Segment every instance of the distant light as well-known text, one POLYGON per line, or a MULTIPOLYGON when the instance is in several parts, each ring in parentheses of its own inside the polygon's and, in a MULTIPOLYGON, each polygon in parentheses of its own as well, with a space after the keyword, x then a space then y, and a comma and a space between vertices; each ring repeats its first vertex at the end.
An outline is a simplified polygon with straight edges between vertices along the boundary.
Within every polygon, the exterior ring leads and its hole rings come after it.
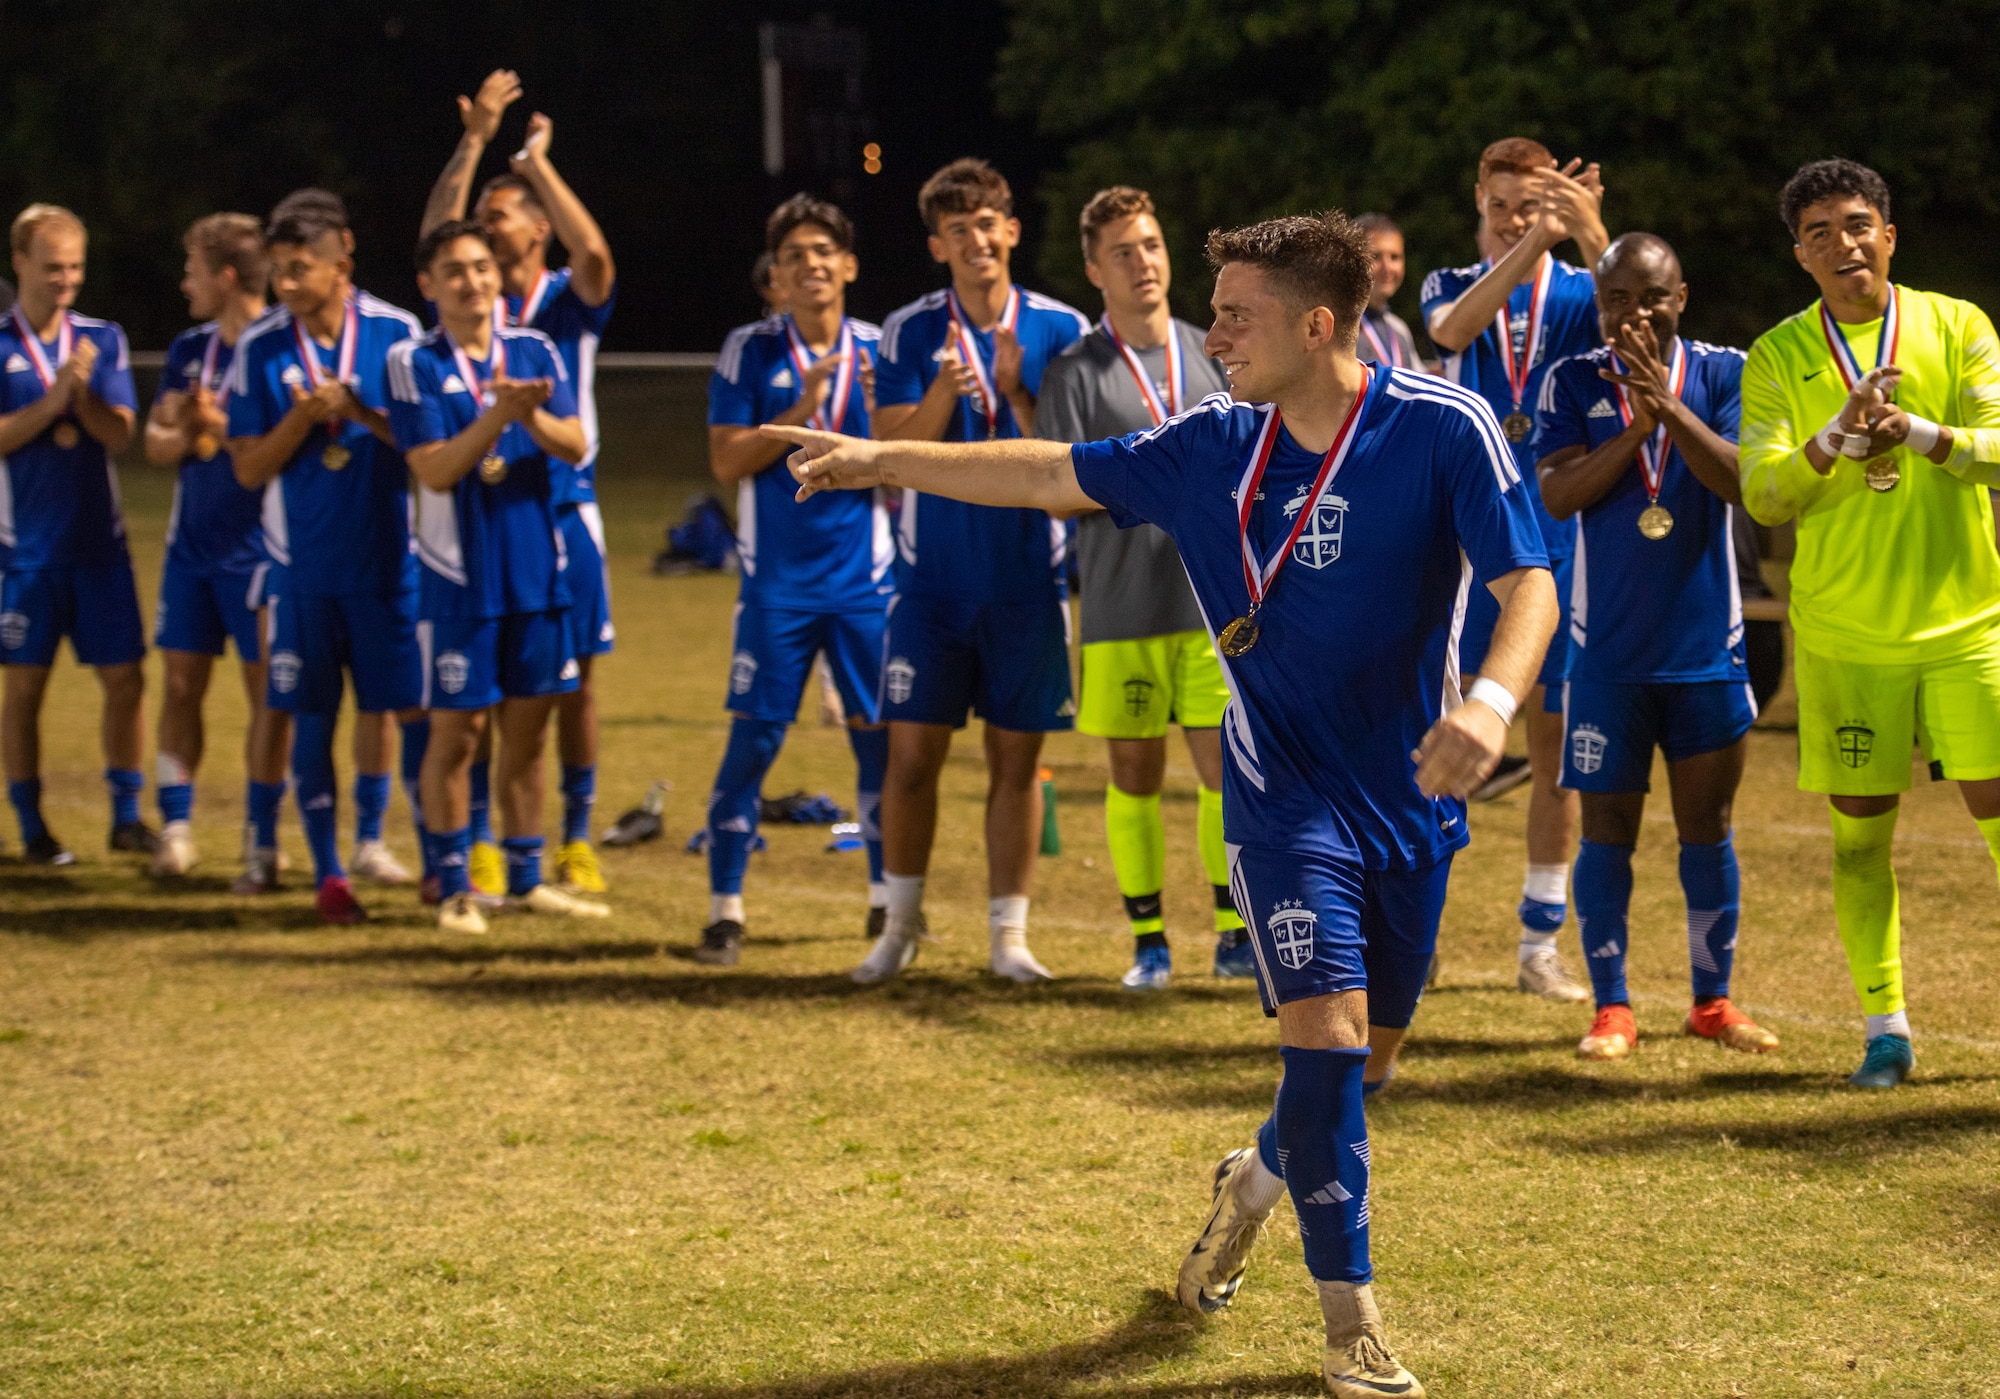
POLYGON ((880 174, 882 170, 882 163, 878 158, 869 157, 864 160, 863 166, 865 173, 872 175, 880 174))
POLYGON ((881 154, 881 147, 878 143, 870 142, 864 145, 862 152, 865 159, 872 161, 879 161, 881 154))

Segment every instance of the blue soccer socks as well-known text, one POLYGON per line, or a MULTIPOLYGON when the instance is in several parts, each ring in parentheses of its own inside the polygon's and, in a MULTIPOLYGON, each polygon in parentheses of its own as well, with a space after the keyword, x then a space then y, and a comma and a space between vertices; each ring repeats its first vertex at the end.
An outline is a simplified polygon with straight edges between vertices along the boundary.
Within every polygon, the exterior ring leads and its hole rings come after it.
POLYGON ((1295 1206, 1309 1272, 1318 1281, 1362 1284, 1372 1281, 1368 1231, 1369 1146, 1363 1102, 1362 1077, 1369 1053, 1366 1048, 1319 1050, 1286 1047, 1281 1050, 1285 1068, 1274 1115, 1276 1139, 1287 1185, 1295 1206))
POLYGON ((255 848, 265 850, 275 849, 278 841, 277 831, 281 804, 286 788, 285 782, 263 783, 252 779, 246 785, 246 808, 249 823, 254 830, 253 839, 255 848))
POLYGON ((781 723, 736 716, 708 805, 708 853, 712 895, 739 895, 758 820, 763 778, 781 749, 787 726, 781 723))
POLYGON ((1597 1006, 1629 1003, 1625 972, 1628 949, 1628 915, 1633 883, 1631 846, 1604 844, 1582 839, 1575 867, 1575 890, 1579 929, 1597 1006))
POLYGON ((143 774, 137 770, 114 768, 106 768, 104 774, 110 798, 111 818, 114 826, 137 824, 140 820, 140 798, 144 783, 143 774))
POLYGON ((452 831, 436 832, 429 837, 427 842, 439 882, 441 899, 446 900, 471 891, 469 876, 469 862, 472 838, 470 825, 452 831))
POLYGON ((490 816, 490 760, 475 759, 469 768, 469 827, 473 844, 493 844, 494 836, 490 816))
POLYGON ((1731 837, 1715 845, 1680 844, 1679 872, 1687 906, 1687 927, 1692 989, 1695 998, 1728 996, 1738 931, 1740 908, 1740 874, 1731 837))
POLYGON ((292 760, 296 795, 303 826, 315 865, 315 884, 346 875, 337 850, 337 798, 333 748, 337 715, 303 712, 295 715, 292 760))
POLYGON ((16 812, 23 844, 31 845, 48 835, 48 829, 42 815, 40 805, 42 784, 37 778, 20 781, 10 781, 8 785, 9 800, 16 812))
POLYGON ((597 765, 578 765, 562 764, 561 788, 564 806, 562 843, 588 842, 594 808, 597 765))
POLYGON ((386 773, 356 773, 353 784, 353 793, 356 809, 355 839, 357 844, 380 841, 392 787, 391 776, 386 773))
POLYGON ((507 866, 508 895, 523 898, 542 882, 543 837, 537 836, 506 837, 502 843, 507 866))
POLYGON ((418 840, 423 878, 428 879, 436 874, 433 843, 429 837, 421 795, 421 772, 430 737, 431 725, 428 716, 401 724, 400 763, 400 777, 411 812, 418 840))

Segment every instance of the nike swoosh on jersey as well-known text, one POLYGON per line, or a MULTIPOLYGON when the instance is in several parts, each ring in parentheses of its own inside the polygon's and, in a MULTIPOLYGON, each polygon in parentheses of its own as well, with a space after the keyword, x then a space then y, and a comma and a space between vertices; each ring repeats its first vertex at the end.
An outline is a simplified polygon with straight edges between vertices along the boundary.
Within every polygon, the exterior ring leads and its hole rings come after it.
POLYGON ((1808 382, 1826 372, 1826 368, 1822 367, 1804 375, 1802 381, 1808 382))

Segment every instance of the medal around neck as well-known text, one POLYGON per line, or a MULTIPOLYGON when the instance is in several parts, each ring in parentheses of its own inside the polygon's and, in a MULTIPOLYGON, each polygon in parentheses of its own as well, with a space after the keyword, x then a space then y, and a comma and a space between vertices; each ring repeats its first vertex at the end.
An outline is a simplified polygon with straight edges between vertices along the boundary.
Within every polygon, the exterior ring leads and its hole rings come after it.
POLYGON ((1648 540, 1660 540, 1666 538, 1674 527, 1674 519, 1668 510, 1654 502, 1641 512, 1638 518, 1638 530, 1648 540))
POLYGON ((489 452, 481 458, 478 467, 479 475, 482 481, 490 485, 502 483, 508 476, 508 461, 496 452, 489 452))
POLYGON ((218 455, 220 448, 219 440, 214 434, 204 433, 197 437, 194 448, 195 454, 199 460, 206 462, 212 460, 218 455))
POLYGON ((1257 608, 1253 607, 1252 612, 1232 620, 1222 629, 1218 639, 1218 646, 1224 655, 1233 659, 1245 655, 1256 645, 1260 635, 1260 627, 1254 615, 1257 608))
POLYGON ((1504 417, 1501 426, 1509 442, 1518 444, 1527 440, 1533 428, 1533 421, 1525 413, 1513 412, 1504 417))
POLYGON ((332 442, 321 453, 322 464, 328 470, 337 472, 344 469, 352 459, 352 452, 339 442, 332 442))
POLYGON ((1891 456, 1882 456, 1869 461, 1864 468, 1864 480, 1871 490, 1882 493, 1892 490, 1899 484, 1901 477, 1900 470, 1891 456))

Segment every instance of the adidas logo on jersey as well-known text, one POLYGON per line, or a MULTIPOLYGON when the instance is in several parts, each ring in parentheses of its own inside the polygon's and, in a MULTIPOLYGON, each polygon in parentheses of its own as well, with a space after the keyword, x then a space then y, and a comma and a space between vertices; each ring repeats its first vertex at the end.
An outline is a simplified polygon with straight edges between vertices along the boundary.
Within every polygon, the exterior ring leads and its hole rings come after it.
POLYGON ((1306 1203, 1330 1206, 1346 1203, 1353 1198, 1352 1194, 1337 1181, 1330 1181, 1306 1199, 1306 1203))
POLYGON ((1599 398, 1587 411, 1586 416, 1592 419, 1617 417, 1617 412, 1609 399, 1599 398))
POLYGON ((299 365, 289 365, 280 373, 281 382, 290 386, 302 386, 306 377, 303 370, 299 365))
POLYGON ((451 373, 443 380, 440 386, 440 391, 444 393, 466 393, 470 391, 457 373, 451 373))
POLYGON ((197 359, 191 359, 182 367, 182 377, 190 379, 198 379, 201 372, 201 362, 197 359))
POLYGON ((794 377, 789 367, 781 367, 772 377, 770 381, 771 386, 775 388, 786 389, 793 387, 795 382, 794 377))
POLYGON ((5 373, 22 373, 29 372, 30 366, 27 360, 19 354, 13 354, 8 357, 5 364, 5 373))

